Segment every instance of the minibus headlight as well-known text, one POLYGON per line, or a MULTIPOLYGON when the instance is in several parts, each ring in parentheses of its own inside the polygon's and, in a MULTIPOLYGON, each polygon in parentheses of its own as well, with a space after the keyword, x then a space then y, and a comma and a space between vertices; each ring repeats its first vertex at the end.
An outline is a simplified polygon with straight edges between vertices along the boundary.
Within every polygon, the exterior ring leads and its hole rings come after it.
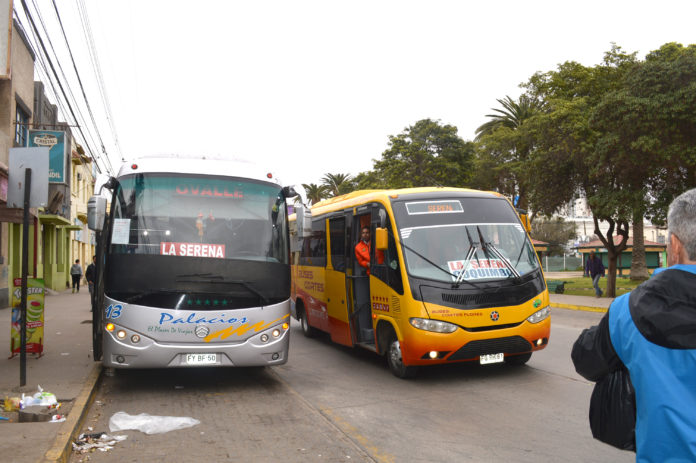
POLYGON ((547 306, 539 310, 527 318, 527 321, 534 324, 542 321, 547 318, 550 314, 550 308, 547 306))
POLYGON ((418 329, 434 332, 443 333, 451 333, 458 329, 456 325, 447 322, 436 320, 427 319, 419 318, 410 318, 411 325, 418 329))

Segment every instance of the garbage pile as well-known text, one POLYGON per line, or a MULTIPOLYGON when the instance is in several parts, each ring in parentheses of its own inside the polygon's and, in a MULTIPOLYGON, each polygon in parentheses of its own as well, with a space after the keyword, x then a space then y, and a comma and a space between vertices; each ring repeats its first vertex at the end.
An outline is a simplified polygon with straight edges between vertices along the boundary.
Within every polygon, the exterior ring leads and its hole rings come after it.
POLYGON ((99 433, 84 433, 79 435, 77 440, 72 443, 73 451, 76 453, 82 454, 96 450, 104 452, 113 449, 115 444, 126 439, 127 435, 111 435, 101 432, 99 433))
MULTIPOLYGON (((64 422, 66 417, 58 412, 62 404, 59 402, 54 394, 43 390, 39 384, 36 394, 28 396, 23 393, 21 397, 5 397, 3 405, 4 412, 18 412, 18 422, 64 422)), ((3 421, 14 421, 14 419, 6 417, 0 417, 3 421)))

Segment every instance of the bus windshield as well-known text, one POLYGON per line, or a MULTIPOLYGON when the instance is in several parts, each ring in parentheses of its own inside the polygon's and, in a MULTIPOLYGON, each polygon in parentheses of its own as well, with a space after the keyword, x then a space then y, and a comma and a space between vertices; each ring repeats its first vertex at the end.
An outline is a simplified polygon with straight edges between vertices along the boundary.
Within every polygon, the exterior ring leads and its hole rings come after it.
POLYGON ((120 185, 115 192, 113 229, 110 250, 112 254, 150 254, 166 256, 256 260, 288 264, 287 245, 285 238, 285 202, 279 186, 246 180, 238 180, 233 178, 166 174, 139 174, 120 179, 120 185))
POLYGON ((110 226, 109 265, 105 275, 105 293, 115 299, 154 307, 173 308, 185 303, 188 308, 199 310, 215 310, 218 299, 223 307, 252 307, 287 300, 289 292, 289 252, 286 203, 280 186, 266 182, 222 176, 151 173, 120 177, 112 203, 112 220, 110 226))
POLYGON ((487 197, 457 197, 394 202, 393 206, 405 257, 407 272, 413 277, 455 283, 499 280, 522 276, 539 268, 534 249, 517 217, 516 213, 506 200, 487 197))

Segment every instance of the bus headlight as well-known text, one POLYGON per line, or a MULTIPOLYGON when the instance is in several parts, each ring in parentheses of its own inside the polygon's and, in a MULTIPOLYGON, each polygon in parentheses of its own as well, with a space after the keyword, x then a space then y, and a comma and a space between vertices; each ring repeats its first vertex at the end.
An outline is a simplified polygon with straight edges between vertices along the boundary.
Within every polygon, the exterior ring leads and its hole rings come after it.
POLYGON ((456 325, 447 322, 436 320, 427 319, 419 318, 410 318, 411 325, 418 329, 434 332, 443 333, 451 333, 458 329, 456 325))
POLYGON ((527 318, 527 321, 534 324, 542 321, 547 318, 550 314, 550 310, 548 306, 545 307, 539 310, 527 318))

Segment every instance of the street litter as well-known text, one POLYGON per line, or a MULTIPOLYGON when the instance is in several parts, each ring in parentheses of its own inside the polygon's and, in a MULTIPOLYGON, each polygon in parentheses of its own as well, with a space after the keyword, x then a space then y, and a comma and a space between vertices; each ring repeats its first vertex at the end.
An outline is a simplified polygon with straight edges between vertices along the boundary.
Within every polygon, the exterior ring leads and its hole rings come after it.
POLYGON ((77 440, 71 444, 74 451, 81 454, 90 451, 93 449, 98 449, 105 452, 113 448, 116 443, 124 440, 128 437, 125 435, 109 435, 105 433, 92 433, 90 434, 80 434, 77 440))
POLYGON ((52 416, 50 422, 62 422, 66 421, 65 415, 59 415, 57 414, 52 416))
POLYGON ((38 392, 31 396, 26 396, 23 392, 20 404, 20 410, 28 406, 32 406, 36 405, 49 407, 54 406, 58 404, 56 397, 53 393, 43 391, 40 385, 38 385, 38 392))
POLYGON ((9 421, 9 418, 2 416, 0 416, 0 420, 9 421))
POLYGON ((190 417, 155 416, 144 413, 137 415, 130 415, 120 410, 112 416, 109 421, 109 427, 111 432, 125 430, 138 430, 147 434, 155 434, 168 432, 174 430, 183 429, 200 424, 200 421, 190 417))

